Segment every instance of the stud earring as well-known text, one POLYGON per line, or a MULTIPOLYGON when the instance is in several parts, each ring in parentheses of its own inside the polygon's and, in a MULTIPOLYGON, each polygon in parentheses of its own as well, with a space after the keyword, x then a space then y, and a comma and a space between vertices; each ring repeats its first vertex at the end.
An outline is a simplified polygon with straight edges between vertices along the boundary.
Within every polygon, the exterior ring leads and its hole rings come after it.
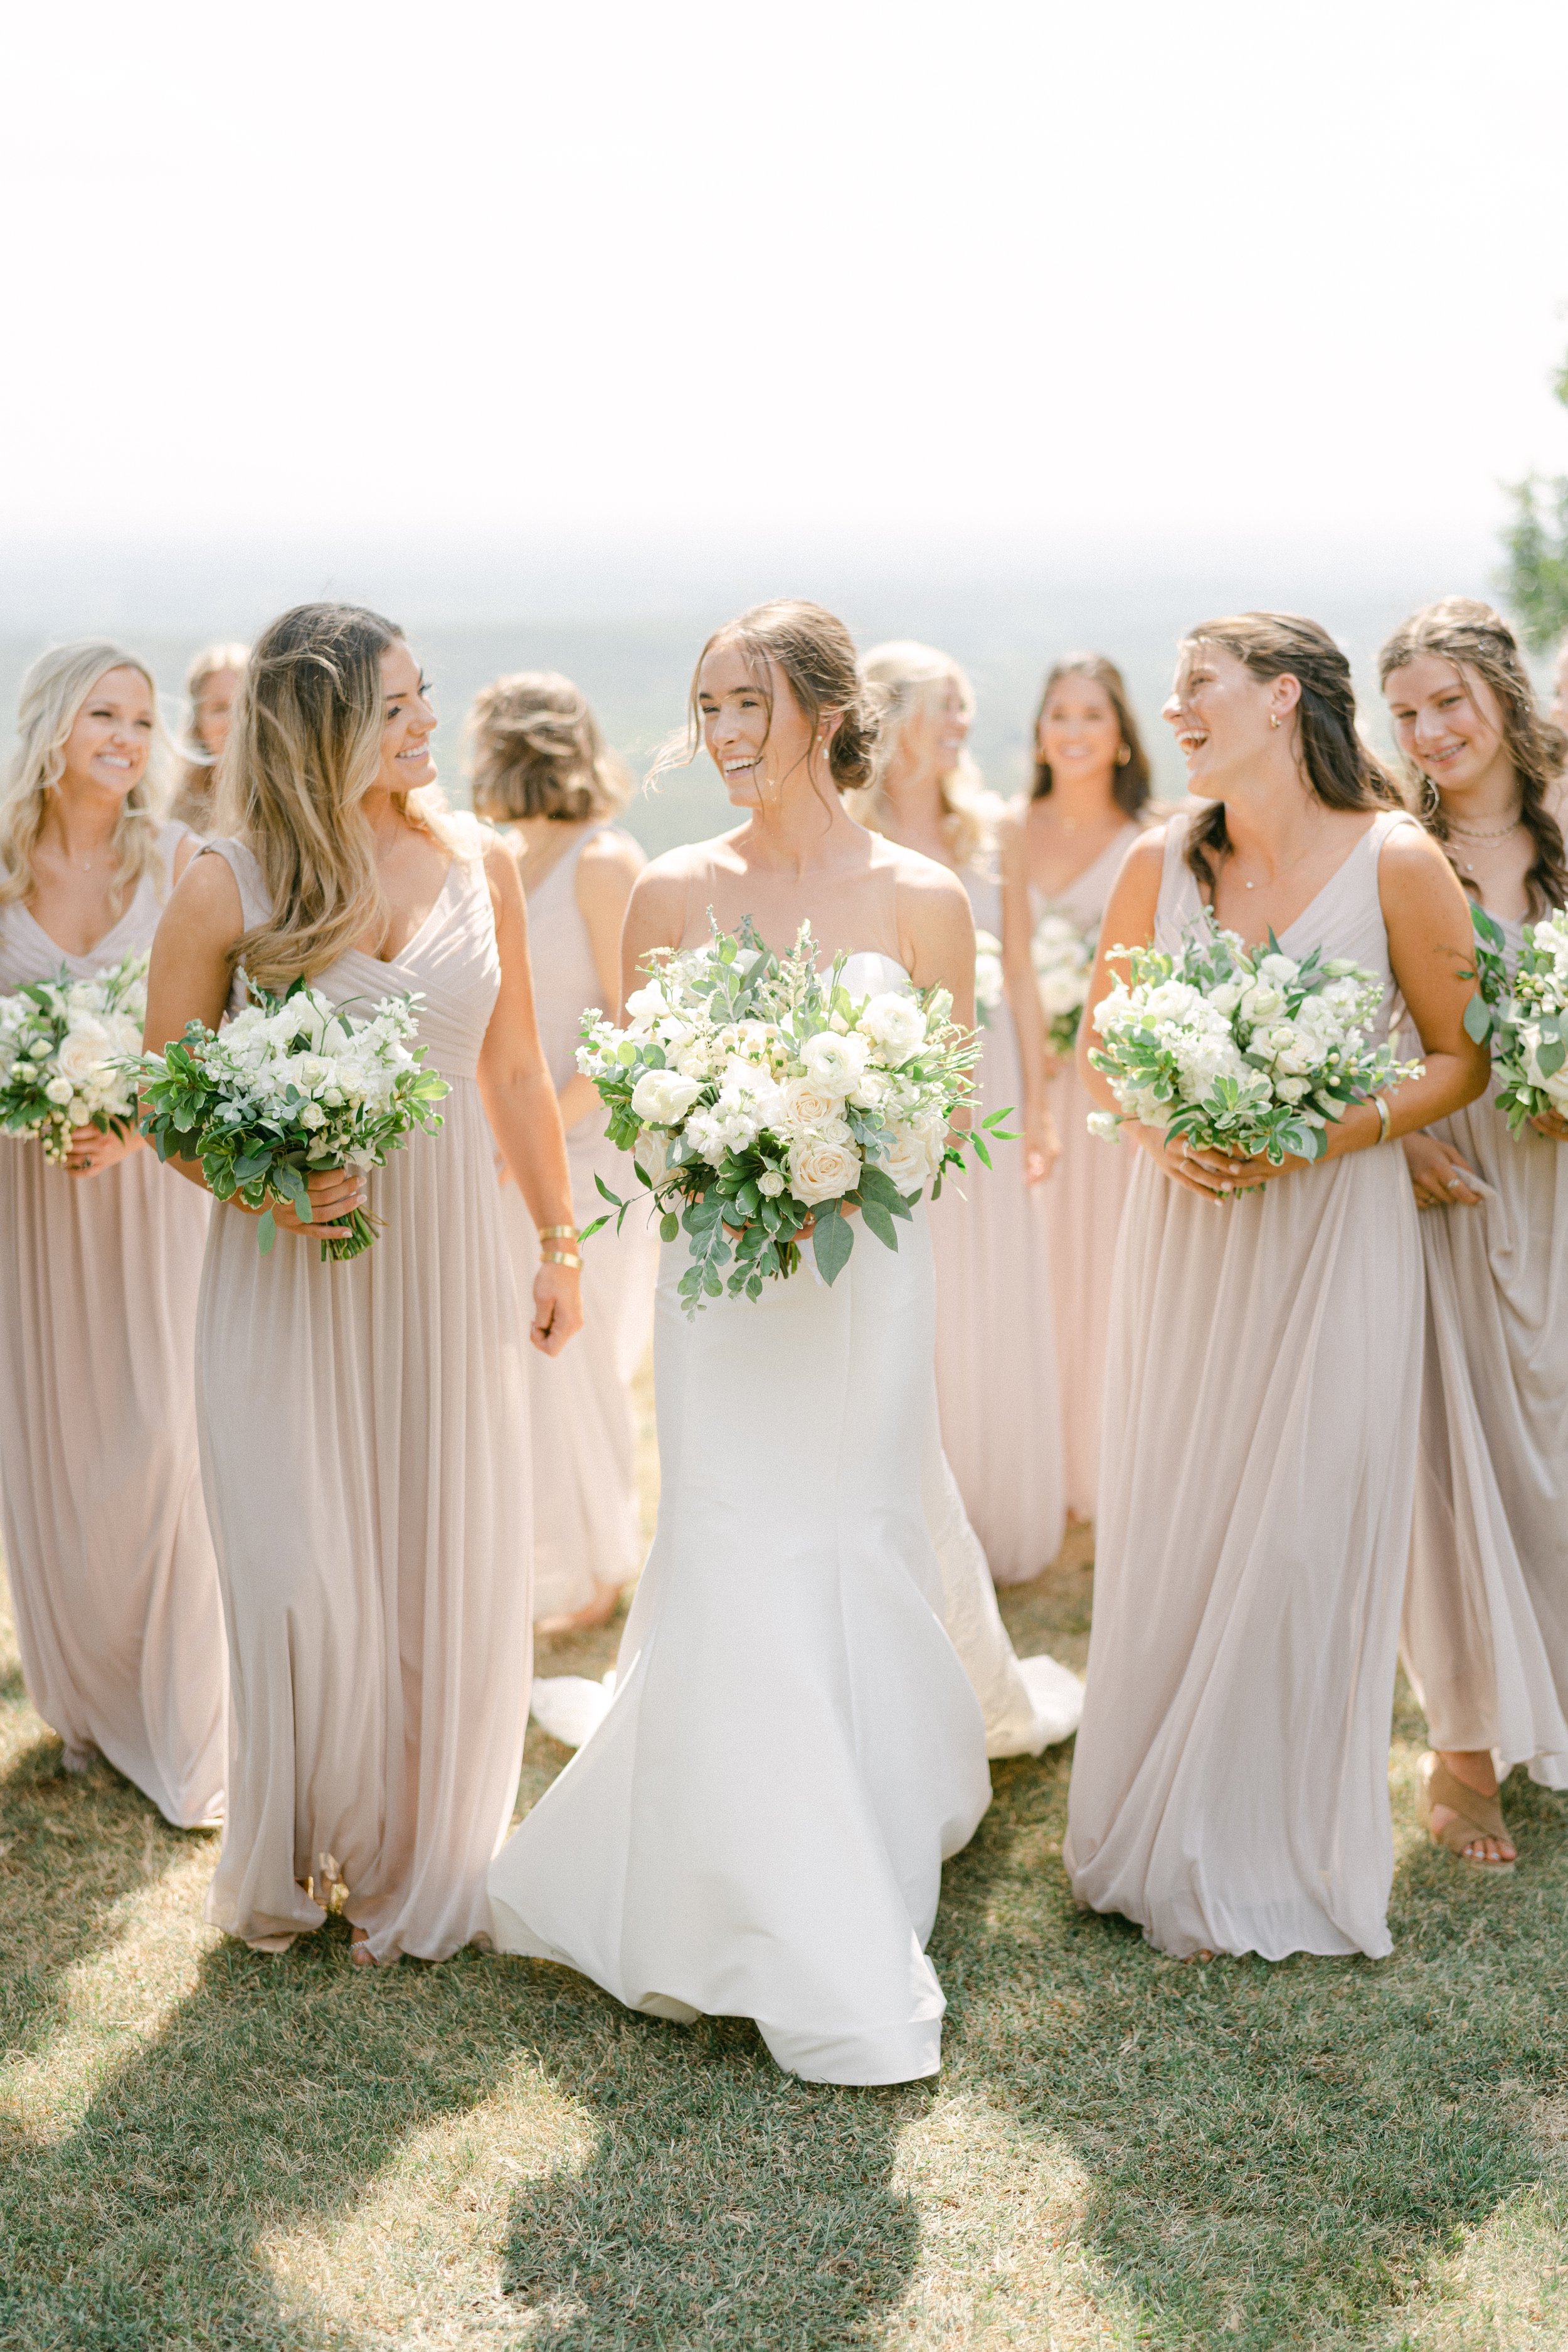
POLYGON ((1269 723, 1271 730, 1278 730, 1279 723, 1278 713, 1270 713, 1269 723))

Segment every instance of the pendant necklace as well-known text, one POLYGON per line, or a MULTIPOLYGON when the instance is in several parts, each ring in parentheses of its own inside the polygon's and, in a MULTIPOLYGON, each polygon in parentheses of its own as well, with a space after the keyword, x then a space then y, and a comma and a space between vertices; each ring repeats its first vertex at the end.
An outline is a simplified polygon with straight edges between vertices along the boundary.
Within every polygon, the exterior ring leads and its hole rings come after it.
MULTIPOLYGON (((1521 810, 1517 810, 1510 821, 1502 826, 1485 829, 1465 827, 1449 819, 1448 831, 1451 836, 1478 844, 1494 844, 1509 837, 1520 828, 1523 821, 1521 810)), ((1460 860, 1462 870, 1476 879, 1474 866, 1467 860, 1460 860)))

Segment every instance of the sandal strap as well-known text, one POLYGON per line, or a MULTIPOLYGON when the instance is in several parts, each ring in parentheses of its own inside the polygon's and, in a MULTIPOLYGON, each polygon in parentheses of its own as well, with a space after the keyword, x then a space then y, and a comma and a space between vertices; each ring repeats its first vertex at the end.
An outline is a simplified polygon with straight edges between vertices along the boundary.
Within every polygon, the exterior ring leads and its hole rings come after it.
POLYGON ((1500 1805, 1500 1793, 1489 1798, 1459 1780, 1433 1751, 1426 1777, 1427 1806, 1441 1805, 1460 1817, 1471 1834, 1461 1842, 1467 1843, 1478 1836, 1510 1842, 1500 1805))

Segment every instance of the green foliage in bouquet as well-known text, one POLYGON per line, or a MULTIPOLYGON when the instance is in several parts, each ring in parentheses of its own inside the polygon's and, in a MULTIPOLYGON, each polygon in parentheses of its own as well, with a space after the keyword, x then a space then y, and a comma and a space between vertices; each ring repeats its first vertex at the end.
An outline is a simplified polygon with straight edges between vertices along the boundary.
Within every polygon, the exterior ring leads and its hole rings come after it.
POLYGON ((1490 1045, 1498 1086, 1496 1099, 1516 1141, 1531 1120, 1547 1113, 1568 1117, 1568 915, 1554 909, 1539 924, 1523 928, 1521 950, 1510 972, 1507 957, 1507 938, 1500 925, 1481 908, 1471 906, 1478 992, 1466 1009, 1465 1028, 1475 1043, 1490 1045))

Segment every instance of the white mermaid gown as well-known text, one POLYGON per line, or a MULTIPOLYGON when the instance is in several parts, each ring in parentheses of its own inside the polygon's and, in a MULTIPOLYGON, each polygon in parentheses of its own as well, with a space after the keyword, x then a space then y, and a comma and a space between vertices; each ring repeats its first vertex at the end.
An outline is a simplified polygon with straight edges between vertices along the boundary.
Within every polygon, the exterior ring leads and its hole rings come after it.
MULTIPOLYGON (((682 2021, 701 2013, 752 2017, 778 2064, 808 2079, 862 2084, 911 2080, 938 2071, 943 1994, 923 1949, 935 1918, 942 1861, 969 1841, 990 1800, 983 1710, 943 1623, 942 1577, 922 1495, 934 1425, 934 1284, 929 1234, 920 1212, 892 1253, 864 1233, 831 1289, 807 1262, 756 1301, 721 1299, 688 1321, 675 1291, 688 1255, 684 1236, 663 1250, 654 1340, 662 1482, 658 1527, 622 1642, 613 1700, 579 1752, 512 1835, 489 1871, 496 1945, 576 1968, 631 2008, 682 2021)), ((847 980, 856 992, 905 982, 888 958, 853 958, 847 980)))

